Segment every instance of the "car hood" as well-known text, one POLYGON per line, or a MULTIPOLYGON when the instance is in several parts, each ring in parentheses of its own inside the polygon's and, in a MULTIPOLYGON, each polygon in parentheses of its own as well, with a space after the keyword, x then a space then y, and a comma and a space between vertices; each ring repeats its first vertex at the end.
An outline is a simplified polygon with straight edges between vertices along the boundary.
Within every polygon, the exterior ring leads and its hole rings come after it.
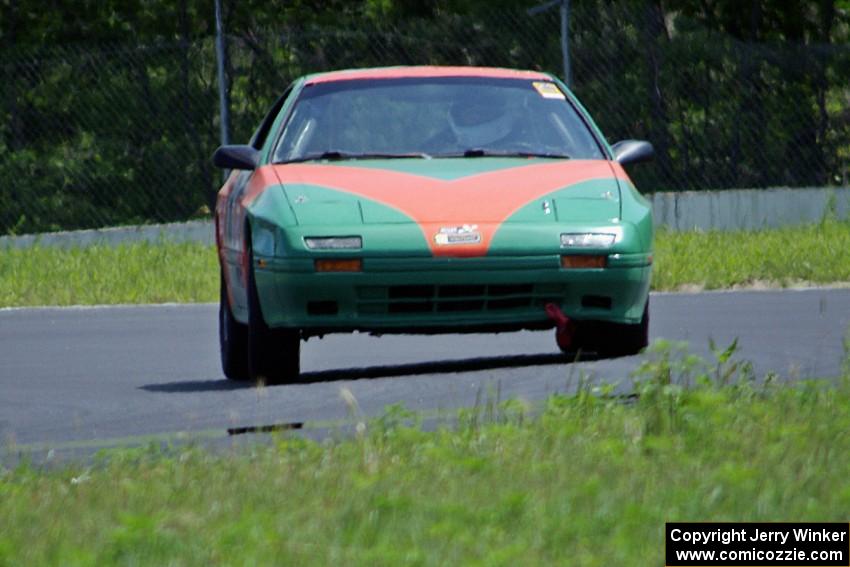
POLYGON ((541 215, 546 216, 544 201, 548 201, 550 213, 560 220, 608 220, 619 217, 619 190, 614 171, 608 162, 600 160, 536 160, 513 158, 461 158, 457 159, 415 159, 375 160, 337 164, 295 164, 276 166, 275 173, 285 189, 288 200, 300 224, 334 223, 360 216, 363 223, 406 222, 468 222, 503 223, 525 206, 539 201, 541 215), (384 206, 397 210, 406 218, 381 213, 384 206))
POLYGON ((556 222, 607 223, 620 218, 620 191, 615 170, 608 161, 600 160, 558 160, 515 158, 454 158, 450 159, 405 159, 286 164, 272 167, 299 226, 316 228, 367 225, 417 224, 433 248, 439 248, 439 243, 453 240, 461 246, 451 246, 455 253, 465 248, 471 255, 484 250, 502 225, 520 223, 541 226, 556 222), (464 246, 462 233, 474 233, 479 236, 467 236, 469 246, 464 246))

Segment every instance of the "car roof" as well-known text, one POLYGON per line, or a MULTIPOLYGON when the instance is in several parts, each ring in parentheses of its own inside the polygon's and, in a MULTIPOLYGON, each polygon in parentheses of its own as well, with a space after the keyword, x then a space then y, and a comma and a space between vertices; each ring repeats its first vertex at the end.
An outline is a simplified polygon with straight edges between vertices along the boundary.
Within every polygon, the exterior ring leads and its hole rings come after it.
POLYGON ((550 81, 552 77, 542 72, 489 67, 455 66, 400 66, 396 67, 388 67, 344 70, 308 75, 305 80, 305 84, 311 84, 351 80, 374 79, 417 78, 438 77, 469 77, 521 79, 550 81))

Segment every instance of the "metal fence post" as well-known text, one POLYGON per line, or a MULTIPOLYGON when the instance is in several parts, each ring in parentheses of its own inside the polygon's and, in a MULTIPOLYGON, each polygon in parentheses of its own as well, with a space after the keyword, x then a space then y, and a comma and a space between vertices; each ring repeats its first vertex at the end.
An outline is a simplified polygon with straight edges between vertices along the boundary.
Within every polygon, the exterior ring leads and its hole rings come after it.
POLYGON ((569 26, 570 4, 570 0, 562 0, 560 8, 561 26, 561 32, 560 36, 563 64, 564 80, 568 88, 572 89, 572 83, 570 59, 569 48, 569 26))
POLYGON ((225 145, 229 144, 229 133, 230 125, 229 106, 227 92, 225 62, 226 55, 225 44, 221 14, 221 5, 220 0, 215 0, 216 36, 216 45, 217 67, 218 84, 220 111, 220 141, 221 145, 225 145))
POLYGON ((571 90, 572 84, 569 48, 569 30, 570 0, 550 0, 550 1, 528 9, 527 13, 532 16, 545 12, 559 4, 560 12, 560 38, 563 66, 564 82, 571 90))

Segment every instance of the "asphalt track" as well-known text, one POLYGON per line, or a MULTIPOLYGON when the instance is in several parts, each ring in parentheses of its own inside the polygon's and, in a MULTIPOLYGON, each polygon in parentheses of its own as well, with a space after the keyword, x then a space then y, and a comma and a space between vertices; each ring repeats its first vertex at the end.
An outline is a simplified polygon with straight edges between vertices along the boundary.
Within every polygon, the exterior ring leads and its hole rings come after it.
MULTIPOLYGON (((581 378, 616 384, 620 392, 631 391, 630 374, 639 364, 640 356, 569 364, 557 353, 552 331, 480 335, 404 336, 333 335, 303 344, 302 361, 305 383, 263 388, 226 381, 220 373, 217 346, 217 306, 205 304, 125 307, 0 309, 0 437, 8 449, 41 451, 73 447, 90 449, 133 444, 182 432, 192 436, 228 437, 227 430, 296 423, 328 425, 349 418, 351 409, 341 400, 341 388, 352 392, 363 415, 377 416, 391 403, 437 415, 496 396, 540 400, 552 393, 574 390, 581 378)), ((741 357, 753 362, 757 375, 774 372, 783 380, 838 376, 844 355, 843 340, 850 324, 850 289, 814 289, 652 295, 651 337, 689 341, 692 353, 708 355, 709 338, 724 346, 738 337, 741 357)))

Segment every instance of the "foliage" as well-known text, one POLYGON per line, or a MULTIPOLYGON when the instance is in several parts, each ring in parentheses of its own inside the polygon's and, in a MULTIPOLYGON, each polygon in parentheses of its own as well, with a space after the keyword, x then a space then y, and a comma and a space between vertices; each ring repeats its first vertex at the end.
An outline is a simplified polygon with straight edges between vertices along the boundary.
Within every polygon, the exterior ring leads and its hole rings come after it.
MULTIPOLYGON (((208 160, 218 142, 217 88, 213 36, 215 25, 211 3, 197 0, 176 0, 154 3, 126 0, 84 1, 44 9, 30 0, 0 1, 0 80, 5 84, 0 109, 0 234, 183 219, 208 213, 220 178, 208 160)), ((635 181, 645 190, 845 184, 850 147, 850 123, 847 110, 849 63, 847 2, 734 1, 658 0, 573 0, 570 43, 573 87, 610 139, 647 138, 657 146, 657 163, 634 170, 635 181)), ((393 0, 267 2, 223 0, 223 15, 228 37, 227 83, 232 115, 231 140, 245 142, 265 111, 293 78, 305 73, 337 68, 402 64, 459 64, 538 68, 560 74, 562 69, 557 8, 532 16, 526 11, 535 1, 432 0, 428 2, 393 0)))

